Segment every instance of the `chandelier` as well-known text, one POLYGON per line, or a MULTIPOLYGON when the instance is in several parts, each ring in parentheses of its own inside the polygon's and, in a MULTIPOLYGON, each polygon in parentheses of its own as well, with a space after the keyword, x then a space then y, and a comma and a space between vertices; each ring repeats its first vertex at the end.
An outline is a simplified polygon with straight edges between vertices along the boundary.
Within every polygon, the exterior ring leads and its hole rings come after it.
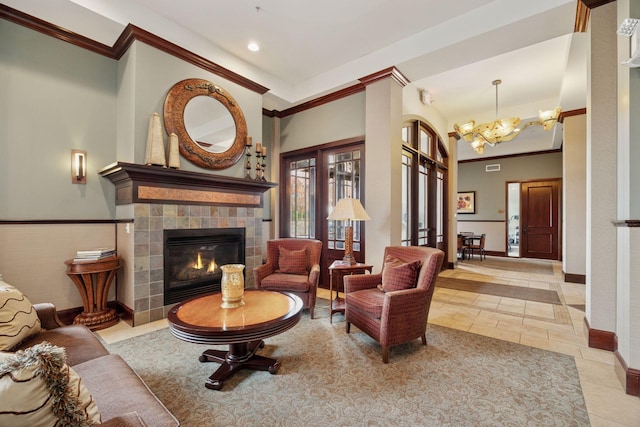
POLYGON ((461 125, 455 124, 454 129, 459 137, 470 143, 471 147, 479 154, 483 154, 485 145, 489 145, 493 147, 498 143, 511 141, 524 129, 533 125, 538 125, 542 126, 544 130, 551 130, 558 120, 561 110, 560 106, 548 111, 539 111, 538 120, 528 122, 520 127, 521 119, 517 117, 513 117, 505 119, 498 119, 498 85, 502 83, 499 79, 492 82, 496 89, 496 120, 492 122, 482 123, 476 126, 473 120, 461 125))

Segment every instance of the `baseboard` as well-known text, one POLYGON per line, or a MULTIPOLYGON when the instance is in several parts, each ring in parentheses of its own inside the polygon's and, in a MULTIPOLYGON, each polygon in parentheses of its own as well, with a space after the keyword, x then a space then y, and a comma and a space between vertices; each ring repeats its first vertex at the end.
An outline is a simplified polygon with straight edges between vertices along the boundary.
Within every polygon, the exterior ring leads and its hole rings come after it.
MULTIPOLYGON (((118 301, 111 301, 107 303, 107 306, 116 310, 116 312, 122 321, 124 321, 130 325, 134 324, 133 323, 133 310, 128 307, 122 303, 118 301)), ((73 321, 78 314, 82 313, 84 307, 75 307, 69 309, 61 310, 57 311, 57 315, 64 324, 69 325, 73 324, 73 321)))
POLYGON ((565 282, 581 284, 586 284, 586 275, 579 274, 565 273, 564 274, 564 280, 565 282))
POLYGON ((591 348, 595 348, 599 349, 613 352, 617 350, 617 343, 616 336, 614 332, 606 331, 599 330, 591 328, 588 321, 585 316, 584 321, 586 325, 588 333, 588 346, 591 348))
POLYGON ((507 257, 508 255, 504 253, 506 252, 495 251, 491 251, 485 250, 485 254, 490 256, 501 257, 507 257))
POLYGON ((616 374, 623 385, 624 385, 626 394, 638 397, 640 397, 640 370, 629 368, 621 354, 617 350, 615 353, 615 363, 614 365, 616 374))
POLYGON ((78 314, 82 313, 83 309, 82 307, 77 307, 73 308, 56 311, 59 318, 65 325, 69 325, 73 324, 73 320, 78 314))
POLYGON ((124 321, 131 326, 133 326, 133 322, 134 316, 133 310, 121 302, 119 301, 115 301, 111 303, 113 303, 116 309, 116 311, 122 321, 124 321))

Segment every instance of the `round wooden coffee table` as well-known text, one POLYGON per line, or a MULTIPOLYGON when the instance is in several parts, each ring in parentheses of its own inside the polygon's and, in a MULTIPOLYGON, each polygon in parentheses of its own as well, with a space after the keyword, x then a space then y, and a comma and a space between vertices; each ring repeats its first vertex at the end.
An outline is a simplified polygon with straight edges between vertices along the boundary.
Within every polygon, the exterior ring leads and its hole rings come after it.
POLYGON ((264 339, 281 333, 295 326, 300 319, 303 306, 302 300, 293 294, 259 290, 246 290, 244 294, 245 305, 235 308, 221 308, 222 298, 220 293, 211 294, 194 298, 178 304, 171 309, 167 316, 171 333, 176 337, 187 342, 218 345, 222 344, 230 346, 228 351, 208 349, 199 358, 200 362, 215 362, 222 364, 206 381, 205 386, 210 389, 221 390, 224 380, 240 369, 250 369, 268 371, 274 375, 281 365, 278 360, 255 354, 258 349, 264 347, 264 339))

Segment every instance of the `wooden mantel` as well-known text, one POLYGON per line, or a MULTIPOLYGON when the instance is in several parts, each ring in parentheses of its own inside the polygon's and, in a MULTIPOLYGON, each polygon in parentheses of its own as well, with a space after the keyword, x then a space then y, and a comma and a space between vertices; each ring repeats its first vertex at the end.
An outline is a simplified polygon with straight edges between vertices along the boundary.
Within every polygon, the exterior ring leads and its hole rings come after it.
POLYGON ((120 162, 115 162, 99 171, 100 175, 110 180, 116 186, 116 205, 122 205, 136 203, 165 204, 192 204, 247 207, 263 207, 263 193, 278 185, 271 182, 172 169, 155 166, 150 166, 120 162))

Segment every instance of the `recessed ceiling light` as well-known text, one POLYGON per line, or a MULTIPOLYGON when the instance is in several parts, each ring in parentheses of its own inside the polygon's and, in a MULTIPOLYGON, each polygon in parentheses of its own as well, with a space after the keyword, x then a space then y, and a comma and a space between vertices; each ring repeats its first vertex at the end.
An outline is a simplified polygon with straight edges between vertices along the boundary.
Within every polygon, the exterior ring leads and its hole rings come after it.
POLYGON ((260 50, 260 48, 258 44, 254 42, 250 42, 247 46, 248 49, 253 52, 256 52, 260 50))

